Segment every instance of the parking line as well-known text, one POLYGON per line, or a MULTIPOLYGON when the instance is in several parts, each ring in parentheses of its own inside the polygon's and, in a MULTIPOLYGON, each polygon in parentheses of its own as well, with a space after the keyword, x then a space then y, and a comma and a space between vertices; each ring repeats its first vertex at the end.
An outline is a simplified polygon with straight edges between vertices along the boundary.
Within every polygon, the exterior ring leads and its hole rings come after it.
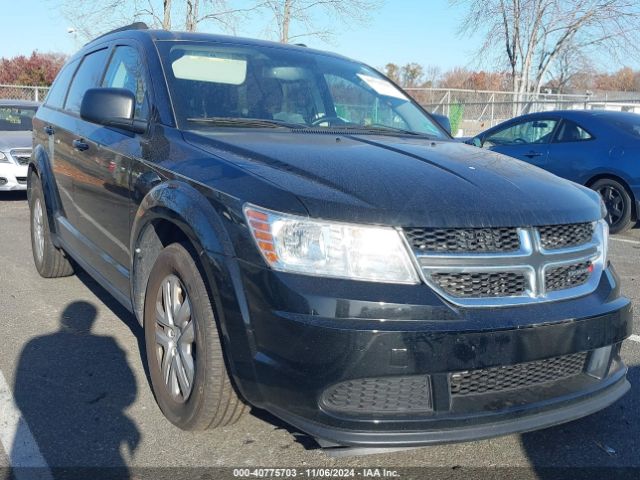
POLYGON ((637 245, 640 245, 640 241, 630 239, 614 237, 612 236, 611 235, 610 240, 626 243, 637 245))
POLYGON ((640 343, 640 335, 636 335, 634 334, 627 338, 632 341, 640 343))
POLYGON ((0 441, 9 459, 10 465, 13 469, 13 476, 18 480, 54 480, 51 472, 26 422, 16 404, 10 388, 0 370, 0 441))

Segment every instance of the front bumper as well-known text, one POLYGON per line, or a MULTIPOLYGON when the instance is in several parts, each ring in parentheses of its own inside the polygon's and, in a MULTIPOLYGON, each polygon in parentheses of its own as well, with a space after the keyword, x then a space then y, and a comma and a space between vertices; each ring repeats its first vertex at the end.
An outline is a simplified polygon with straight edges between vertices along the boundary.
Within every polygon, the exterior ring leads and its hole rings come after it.
POLYGON ((27 182, 28 166, 17 165, 6 163, 0 163, 0 191, 27 190, 27 182))
POLYGON ((626 368, 619 356, 621 342, 631 334, 631 303, 620 295, 614 270, 607 268, 596 291, 584 297, 545 304, 503 308, 461 308, 446 304, 424 285, 404 286, 314 278, 278 273, 240 262, 253 346, 252 358, 256 381, 245 390, 242 378, 237 378, 242 391, 251 391, 248 400, 313 436, 331 444, 370 447, 395 446, 401 447, 477 439, 550 426, 588 415, 614 402, 627 391, 626 368), (452 374, 459 372, 496 372, 496 368, 567 356, 581 352, 585 359, 578 373, 553 381, 518 384, 505 389, 462 396, 452 392, 452 374), (344 404, 355 408, 337 408, 327 403, 327 393, 344 384, 356 385, 342 399, 344 404), (606 352, 605 367, 593 372, 593 358, 606 352), (424 402, 425 408, 415 409, 412 400, 424 402), (406 391, 402 385, 400 378, 414 384, 406 391), (388 404, 379 409, 381 397, 388 404))

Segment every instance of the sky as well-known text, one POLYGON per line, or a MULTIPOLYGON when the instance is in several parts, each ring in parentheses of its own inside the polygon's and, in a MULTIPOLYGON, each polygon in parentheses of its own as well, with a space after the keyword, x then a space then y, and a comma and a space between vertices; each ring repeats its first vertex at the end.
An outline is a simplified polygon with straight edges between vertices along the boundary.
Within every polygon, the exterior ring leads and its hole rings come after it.
MULTIPOLYGON (((305 38, 300 40, 311 47, 334 51, 380 68, 390 62, 402 65, 409 62, 415 62, 425 66, 436 65, 444 71, 456 66, 475 66, 474 58, 480 39, 464 37, 457 33, 464 10, 458 7, 450 7, 448 0, 386 0, 384 7, 372 14, 371 22, 365 26, 338 26, 332 45, 316 39, 305 38)), ((0 57, 10 57, 21 54, 28 55, 34 50, 42 52, 59 52, 71 54, 85 42, 68 33, 69 21, 56 11, 54 0, 0 0, 2 27, 0 35, 0 57)), ((244 36, 258 37, 264 34, 264 27, 258 18, 238 32, 244 36)), ((218 33, 211 25, 206 25, 200 30, 218 33)))

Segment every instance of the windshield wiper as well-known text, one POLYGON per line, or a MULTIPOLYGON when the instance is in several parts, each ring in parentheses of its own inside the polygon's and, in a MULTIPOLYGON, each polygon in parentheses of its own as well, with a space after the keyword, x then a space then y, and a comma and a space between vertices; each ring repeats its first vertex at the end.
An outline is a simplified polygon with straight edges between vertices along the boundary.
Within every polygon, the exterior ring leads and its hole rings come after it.
POLYGON ((377 134, 398 134, 425 137, 431 139, 436 139, 440 138, 435 135, 408 130, 379 124, 371 125, 350 124, 345 125, 334 125, 324 128, 335 130, 344 130, 347 132, 358 132, 377 134))
POLYGON ((197 117, 193 118, 187 118, 187 121, 195 123, 199 123, 222 127, 260 128, 275 128, 279 127, 292 128, 299 128, 303 125, 276 120, 269 119, 249 118, 223 117, 197 117))
POLYGON ((376 132, 385 132, 398 133, 416 136, 425 136, 433 138, 436 136, 425 133, 417 132, 396 127, 378 124, 368 125, 360 127, 364 130, 368 130, 376 132))

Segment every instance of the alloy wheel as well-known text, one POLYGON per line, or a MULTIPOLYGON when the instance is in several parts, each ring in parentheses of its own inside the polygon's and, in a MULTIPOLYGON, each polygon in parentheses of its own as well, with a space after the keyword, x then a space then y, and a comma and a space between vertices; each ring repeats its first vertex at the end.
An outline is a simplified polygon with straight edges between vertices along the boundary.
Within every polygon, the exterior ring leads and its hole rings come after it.
POLYGON ((625 204, 623 195, 618 189, 610 185, 604 185, 597 190, 604 202, 607 212, 606 221, 611 225, 615 225, 623 218, 625 211, 625 204))
POLYGON ((191 303, 186 289, 181 281, 177 276, 172 274, 165 277, 158 290, 156 301, 156 330, 155 334, 156 342, 157 359, 165 386, 172 399, 180 404, 186 402, 192 391, 195 375, 195 327, 191 312, 191 303))
POLYGON ((45 238, 44 237, 44 221, 42 205, 40 198, 36 198, 34 203, 33 212, 32 228, 34 237, 34 245, 36 256, 40 263, 43 259, 45 238))

